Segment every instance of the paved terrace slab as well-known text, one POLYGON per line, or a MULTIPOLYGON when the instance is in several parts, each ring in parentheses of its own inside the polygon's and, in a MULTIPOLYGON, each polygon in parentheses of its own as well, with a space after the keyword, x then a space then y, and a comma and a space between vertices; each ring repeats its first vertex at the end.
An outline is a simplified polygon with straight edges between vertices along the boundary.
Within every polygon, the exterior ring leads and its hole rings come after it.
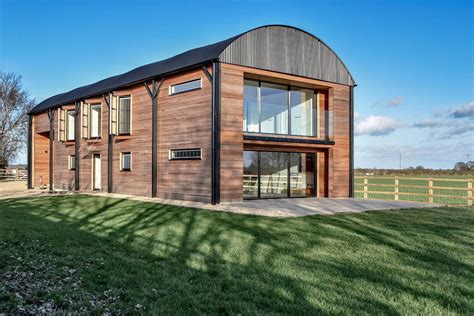
POLYGON ((439 204, 434 204, 400 201, 374 200, 350 198, 302 198, 274 199, 246 200, 242 202, 228 203, 224 203, 216 205, 194 202, 131 196, 118 194, 94 193, 94 195, 109 196, 120 198, 126 198, 134 200, 189 207, 218 211, 222 211, 245 214, 274 217, 294 217, 314 215, 331 215, 341 213, 354 213, 379 210, 391 210, 409 208, 420 208, 442 206, 439 204))
POLYGON ((32 196, 36 197, 41 196, 68 194, 83 194, 106 197, 123 198, 133 200, 195 208, 244 214, 274 217, 296 217, 314 215, 331 215, 341 213, 355 213, 369 211, 392 210, 408 208, 418 208, 442 206, 441 204, 433 204, 413 202, 346 198, 302 198, 247 200, 242 202, 228 203, 224 203, 216 205, 195 202, 135 196, 119 194, 114 193, 110 194, 99 192, 59 192, 49 193, 48 191, 32 190, 22 190, 15 193, 0 195, 0 199, 32 196))

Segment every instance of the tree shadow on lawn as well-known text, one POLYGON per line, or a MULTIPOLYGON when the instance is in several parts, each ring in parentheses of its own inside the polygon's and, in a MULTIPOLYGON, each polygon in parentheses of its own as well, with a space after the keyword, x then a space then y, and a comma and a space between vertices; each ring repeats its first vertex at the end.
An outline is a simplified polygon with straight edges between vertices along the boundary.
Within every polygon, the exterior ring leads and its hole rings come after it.
MULTIPOLYGON (((81 287, 86 293, 96 293, 101 297, 106 293, 114 293, 118 299, 93 306, 84 299, 79 305, 77 301, 56 306, 58 311, 80 312, 82 307, 87 312, 119 311, 128 312, 139 311, 173 313, 177 312, 192 313, 350 313, 356 311, 376 313, 469 311, 473 307, 466 298, 472 293, 465 282, 454 282, 463 278, 472 281, 472 267, 449 252, 449 245, 466 240, 450 232, 450 226, 444 226, 442 230, 432 228, 433 224, 419 215, 416 225, 403 225, 403 213, 359 214, 291 219, 278 219, 199 210, 173 206, 111 198, 101 198, 86 196, 62 196, 56 197, 0 201, 0 217, 6 219, 0 236, 7 243, 19 240, 39 240, 46 245, 43 251, 50 253, 59 260, 58 265, 72 266, 84 277, 81 287), (426 242, 426 238, 451 243, 447 246, 426 242)), ((7 260, 4 270, 15 263, 7 260)), ((463 231, 462 226, 453 225, 454 229, 463 231)), ((48 293, 54 297, 61 293, 48 293)))

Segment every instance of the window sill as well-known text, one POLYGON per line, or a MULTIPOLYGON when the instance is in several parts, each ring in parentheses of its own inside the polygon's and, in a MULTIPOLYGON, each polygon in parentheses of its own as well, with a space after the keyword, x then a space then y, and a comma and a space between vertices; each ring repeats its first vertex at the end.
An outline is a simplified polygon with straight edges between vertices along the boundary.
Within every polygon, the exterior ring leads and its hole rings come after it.
POLYGON ((128 134, 126 135, 115 135, 113 138, 117 140, 128 140, 132 138, 132 135, 128 134))

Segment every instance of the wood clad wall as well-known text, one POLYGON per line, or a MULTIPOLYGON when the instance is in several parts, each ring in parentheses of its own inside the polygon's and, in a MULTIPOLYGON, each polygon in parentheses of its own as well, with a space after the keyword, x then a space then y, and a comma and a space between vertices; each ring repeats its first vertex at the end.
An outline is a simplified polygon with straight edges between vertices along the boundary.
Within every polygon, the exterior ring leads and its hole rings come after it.
MULTIPOLYGON (((74 145, 74 141, 59 142, 58 127, 58 122, 59 112, 56 108, 54 115, 54 132, 53 155, 53 183, 54 189, 59 190, 74 190, 74 182, 75 176, 73 170, 68 170, 69 164, 69 155, 74 155, 75 146, 74 145)), ((75 106, 73 105, 62 106, 62 110, 75 110, 75 106)))
POLYGON ((262 150, 314 152, 319 152, 319 196, 340 197, 349 197, 349 123, 350 119, 349 88, 350 87, 321 81, 241 66, 226 64, 222 64, 221 109, 222 114, 221 155, 221 202, 230 201, 237 199, 242 199, 242 182, 237 183, 236 178, 241 178, 243 171, 243 155, 237 156, 237 150, 262 150), (324 122, 324 110, 334 111, 334 137, 335 145, 315 145, 266 142, 268 141, 240 141, 243 137, 242 127, 243 117, 243 77, 272 81, 283 84, 287 84, 315 89, 319 91, 320 138, 324 138, 325 133, 324 122), (223 148, 231 150, 227 153, 223 148), (232 161, 224 162, 230 158, 232 161))
MULTIPOLYGON (((132 99, 131 120, 131 135, 118 135, 113 137, 113 157, 112 161, 113 179, 113 192, 135 195, 146 196, 151 196, 151 128, 152 124, 151 119, 151 101, 145 89, 143 84, 138 84, 130 88, 116 91, 113 94, 118 97, 131 95, 132 99), (120 159, 121 153, 130 152, 132 157, 131 162, 131 171, 120 171, 120 159)), ((107 173, 106 165, 103 173, 107 173)), ((106 181, 103 186, 106 190, 106 181)), ((104 146, 104 151, 106 154, 106 149, 104 146)), ((104 159, 107 160, 104 154, 104 159)))
MULTIPOLYGON (((80 165, 79 168, 80 173, 79 180, 79 184, 80 190, 93 190, 92 182, 93 180, 92 168, 94 154, 99 154, 101 159, 101 191, 107 192, 107 154, 108 128, 108 110, 106 102, 102 96, 97 97, 84 100, 84 103, 89 104, 101 104, 101 137, 99 138, 86 139, 81 137, 79 151, 79 157, 78 161, 80 165)), ((82 120, 82 113, 80 113, 81 117, 82 120)), ((81 132, 82 134, 82 127, 81 132)))
MULTIPOLYGON (((242 201, 243 149, 248 148, 272 149, 272 144, 244 141, 242 128, 243 116, 243 78, 249 75, 264 79, 274 78, 280 82, 322 90, 319 99, 321 116, 326 108, 334 111, 334 135, 335 145, 311 145, 283 143, 273 146, 277 150, 289 151, 293 145, 295 151, 320 152, 319 194, 334 197, 349 197, 349 87, 315 80, 234 65, 222 64, 221 89, 221 202, 242 201)), ((158 98, 158 197, 206 202, 211 202, 211 122, 212 86, 200 68, 167 78, 162 85, 158 98), (202 148, 202 160, 169 161, 169 149, 202 148), (200 78, 202 82, 202 89, 169 96, 169 86, 200 78)), ((113 137, 113 192, 125 194, 151 196, 151 100, 142 83, 125 89, 114 91, 115 96, 132 95, 132 135, 113 137), (132 152, 132 171, 120 171, 120 152, 132 152)), ((102 137, 97 140, 80 139, 80 153, 77 162, 80 166, 80 190, 92 190, 92 157, 95 152, 101 155, 101 191, 107 191, 107 142, 109 126, 106 102, 101 95, 84 102, 102 104, 102 137)), ((49 122, 45 113, 34 116, 34 158, 34 185, 39 187, 39 176, 43 176, 43 183, 47 184, 49 180, 49 122)), ((54 158, 54 180, 56 189, 74 189, 74 171, 68 171, 68 156, 74 154, 74 142, 58 142, 57 137, 58 114, 56 110, 54 124, 55 131, 54 158)), ((65 107, 74 108, 72 104, 65 107)))
POLYGON ((33 136, 34 149, 33 150, 34 163, 33 168, 33 186, 38 187, 42 184, 49 185, 49 160, 50 162, 49 153, 49 132, 44 133, 34 133, 33 136))
POLYGON ((223 64, 221 71, 221 202, 238 201, 242 201, 243 197, 243 184, 242 180, 243 174, 243 134, 242 130, 243 122, 243 91, 244 77, 242 71, 230 68, 223 64))
POLYGON ((50 128, 50 126, 48 116, 46 112, 39 114, 34 116, 34 133, 38 133, 49 132, 50 128))
MULTIPOLYGON (((211 143, 211 121, 212 85, 204 74, 201 68, 186 73, 166 78, 161 88, 158 98, 158 196, 162 198, 177 199, 207 202, 211 202, 211 164, 212 160, 211 143), (202 160, 169 160, 169 149, 185 149, 187 148, 202 148, 202 160), (202 89, 195 90, 169 96, 169 86, 200 78, 202 82, 202 89)), ((147 115, 151 115, 151 109, 148 105, 149 111, 147 115)), ((149 141, 151 145, 151 135, 149 141)))
MULTIPOLYGON (((164 198, 211 202, 211 118, 212 88, 211 84, 200 68, 182 74, 166 78, 161 88, 158 99, 158 196, 164 198), (169 161, 169 149, 186 149, 189 148, 202 148, 202 160, 169 161), (200 78, 202 79, 202 89, 169 96, 169 86, 200 78)), ((151 100, 142 83, 125 89, 114 91, 115 97, 132 95, 132 114, 131 135, 119 135, 113 137, 113 159, 112 163, 113 183, 113 192, 134 195, 151 196, 151 146, 151 100), (120 171, 120 156, 122 152, 132 152, 132 171, 120 171)), ((92 189, 92 158, 94 154, 101 154, 101 191, 107 191, 107 158, 109 125, 107 104, 101 95, 84 101, 86 103, 93 104, 102 103, 102 116, 101 139, 80 139, 80 154, 76 162, 80 167, 80 190, 88 191, 92 189)), ((34 124, 34 164, 35 186, 39 186, 39 176, 43 176, 43 183, 49 184, 49 123, 46 113, 35 115, 34 124), (45 134, 37 134, 43 130, 45 134)), ((56 110, 54 124, 55 139, 54 144, 54 189, 73 190, 75 172, 68 170, 68 156, 75 154, 75 141, 59 142, 57 138, 58 122, 58 110, 56 110)), ((61 107, 65 109, 74 109, 74 104, 61 107)))
POLYGON ((332 170, 333 174, 332 195, 335 197, 348 197, 350 193, 349 181, 350 173, 350 93, 349 86, 334 86, 332 90, 333 94, 334 126, 334 139, 336 144, 333 148, 332 170))

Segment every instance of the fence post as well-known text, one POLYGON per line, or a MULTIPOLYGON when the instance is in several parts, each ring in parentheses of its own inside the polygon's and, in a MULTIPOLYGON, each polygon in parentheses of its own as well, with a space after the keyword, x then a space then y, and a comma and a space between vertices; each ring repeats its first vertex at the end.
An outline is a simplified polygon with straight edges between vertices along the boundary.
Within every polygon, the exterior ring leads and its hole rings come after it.
POLYGON ((429 203, 433 203, 433 181, 430 177, 429 182, 429 203))
POLYGON ((394 181, 395 181, 394 185, 394 190, 395 194, 394 198, 397 202, 399 199, 399 194, 398 196, 399 190, 399 180, 398 176, 396 176, 394 181))
POLYGON ((365 175, 364 178, 364 196, 363 194, 364 199, 367 199, 368 197, 367 190, 368 192, 368 185, 367 187, 368 181, 368 179, 365 175))
POLYGON ((473 204, 473 181, 474 180, 470 179, 468 181, 468 194, 467 205, 472 206, 473 204))
POLYGON ((18 181, 19 179, 19 168, 16 168, 16 179, 14 180, 18 181))

